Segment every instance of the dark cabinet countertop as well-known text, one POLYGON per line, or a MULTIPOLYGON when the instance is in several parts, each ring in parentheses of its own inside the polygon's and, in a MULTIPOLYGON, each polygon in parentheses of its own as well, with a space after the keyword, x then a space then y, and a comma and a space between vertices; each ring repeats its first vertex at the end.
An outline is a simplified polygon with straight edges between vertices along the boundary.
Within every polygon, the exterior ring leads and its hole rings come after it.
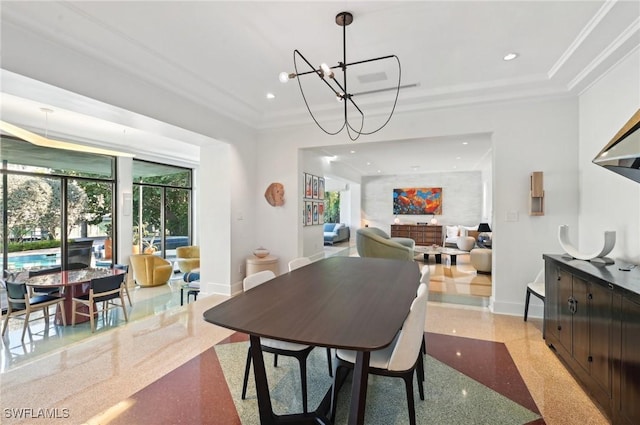
POLYGON ((612 284, 634 298, 640 299, 640 267, 634 267, 627 271, 619 270, 619 267, 627 264, 626 262, 615 260, 615 264, 603 265, 583 260, 579 260, 559 254, 544 254, 543 259, 552 261, 569 266, 575 270, 578 275, 582 274, 584 278, 593 281, 594 279, 598 281, 603 285, 612 284))

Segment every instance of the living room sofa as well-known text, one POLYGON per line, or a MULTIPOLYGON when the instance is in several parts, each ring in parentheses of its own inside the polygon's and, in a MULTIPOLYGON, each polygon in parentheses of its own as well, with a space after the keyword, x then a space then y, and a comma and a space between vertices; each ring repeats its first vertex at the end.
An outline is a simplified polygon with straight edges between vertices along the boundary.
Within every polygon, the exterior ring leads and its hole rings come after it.
POLYGON ((477 240, 479 234, 478 229, 477 231, 478 226, 469 226, 457 225, 455 226, 445 226, 445 246, 456 247, 458 243, 461 238, 471 237, 477 240))
POLYGON ((348 241, 350 237, 350 228, 343 223, 325 223, 323 228, 324 236, 324 245, 332 245, 337 242, 348 241))

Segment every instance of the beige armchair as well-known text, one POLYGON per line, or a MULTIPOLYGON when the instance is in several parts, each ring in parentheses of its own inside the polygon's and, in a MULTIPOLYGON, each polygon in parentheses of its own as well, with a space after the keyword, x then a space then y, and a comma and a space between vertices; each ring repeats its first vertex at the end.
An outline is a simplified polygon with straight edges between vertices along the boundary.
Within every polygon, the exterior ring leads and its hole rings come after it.
POLYGON ((362 228, 357 230, 356 235, 356 245, 358 253, 360 257, 369 257, 382 258, 399 259, 413 261, 415 254, 413 249, 414 243, 413 239, 403 238, 390 238, 383 230, 376 228, 362 228))
POLYGON ((130 256, 131 266, 133 270, 133 278, 139 286, 157 286, 165 284, 168 282, 173 272, 173 267, 171 263, 158 256, 150 254, 138 254, 130 256))
POLYGON ((191 271, 200 267, 200 251, 198 246, 182 246, 176 248, 176 255, 179 269, 183 273, 187 273, 191 271))

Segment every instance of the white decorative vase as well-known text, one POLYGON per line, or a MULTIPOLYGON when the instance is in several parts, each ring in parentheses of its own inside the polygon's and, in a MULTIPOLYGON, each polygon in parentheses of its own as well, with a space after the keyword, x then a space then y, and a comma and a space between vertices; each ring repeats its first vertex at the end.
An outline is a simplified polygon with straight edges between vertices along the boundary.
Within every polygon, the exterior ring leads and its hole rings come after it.
POLYGON ((269 255, 270 251, 262 247, 256 248, 253 252, 254 255, 259 258, 263 258, 269 255))

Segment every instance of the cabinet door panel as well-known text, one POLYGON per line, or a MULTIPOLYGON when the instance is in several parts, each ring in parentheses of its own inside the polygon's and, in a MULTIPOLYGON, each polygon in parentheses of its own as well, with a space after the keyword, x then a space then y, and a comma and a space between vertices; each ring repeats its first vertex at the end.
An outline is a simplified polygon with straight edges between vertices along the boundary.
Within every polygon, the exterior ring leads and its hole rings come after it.
POLYGON ((573 316, 573 355, 576 361, 588 372, 590 368, 589 355, 590 357, 589 342, 589 313, 588 290, 588 282, 574 276, 573 279, 573 298, 575 301, 575 312, 573 316))
POLYGON ((592 378, 602 387, 609 396, 611 395, 611 355, 610 350, 611 342, 612 292, 609 288, 593 283, 590 283, 590 291, 592 298, 590 301, 590 334, 591 374, 592 378))
POLYGON ((573 296, 572 287, 572 275, 560 269, 559 274, 559 280, 557 280, 559 297, 558 304, 558 335, 560 342, 567 352, 571 354, 573 353, 572 346, 572 313, 569 309, 568 301, 573 296))
POLYGON ((640 424, 640 323, 640 305, 623 297, 622 304, 622 326, 621 349, 621 366, 620 370, 621 376, 621 386, 620 415, 630 424, 640 424))
POLYGON ((556 338, 559 338, 558 329, 559 324, 558 317, 559 295, 559 287, 558 283, 559 277, 559 271, 556 265, 552 265, 549 261, 545 261, 545 286, 546 300, 544 304, 545 313, 544 314, 545 335, 550 335, 556 338))

